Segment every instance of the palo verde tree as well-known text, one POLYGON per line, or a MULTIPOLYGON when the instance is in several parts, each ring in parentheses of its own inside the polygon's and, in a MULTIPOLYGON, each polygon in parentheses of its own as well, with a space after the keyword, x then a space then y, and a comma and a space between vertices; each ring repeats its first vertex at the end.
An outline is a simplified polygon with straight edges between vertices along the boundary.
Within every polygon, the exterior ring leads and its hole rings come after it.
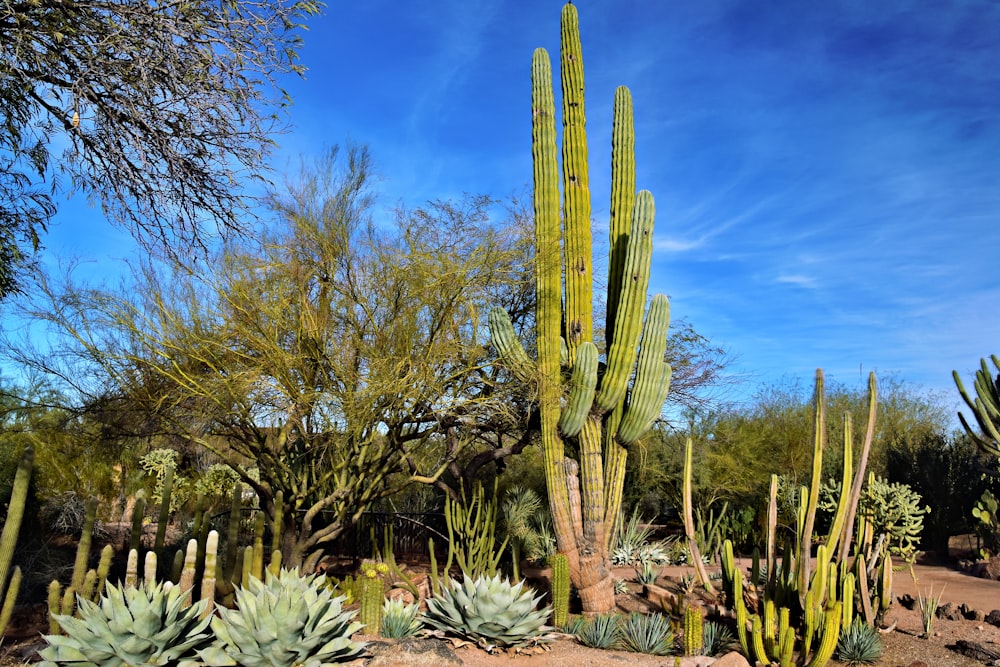
POLYGON ((562 140, 562 231, 560 235, 559 172, 551 68, 547 51, 536 49, 532 64, 532 147, 534 162, 534 187, 537 363, 531 361, 518 341, 502 308, 491 311, 491 334, 504 364, 525 381, 536 383, 549 505, 559 550, 568 557, 572 581, 578 587, 585 612, 608 612, 614 607, 613 579, 610 568, 609 545, 620 509, 628 447, 647 431, 664 406, 672 368, 664 359, 669 313, 667 297, 655 295, 644 318, 652 250, 653 198, 648 191, 635 192, 634 136, 630 92, 622 86, 615 93, 612 153, 612 188, 608 292, 603 365, 599 363, 599 349, 594 342, 590 205, 584 113, 583 66, 576 7, 566 4, 561 19, 562 140))
POLYGON ((490 366, 482 334, 486 317, 479 308, 514 261, 510 238, 493 230, 482 199, 451 206, 433 206, 401 216, 395 230, 372 221, 371 166, 367 150, 356 148, 330 155, 270 202, 277 221, 259 242, 236 239, 197 273, 186 266, 147 267, 125 291, 41 284, 47 299, 36 303, 32 315, 50 325, 61 348, 29 354, 21 346, 20 360, 69 380, 90 378, 89 385, 75 387, 81 393, 111 387, 164 433, 211 452, 230 465, 257 494, 266 515, 273 520, 277 493, 283 492, 283 563, 310 568, 325 544, 349 528, 373 502, 415 482, 434 482, 467 444, 467 431, 484 418, 506 410, 504 398, 488 391, 490 366), (75 369, 54 366, 62 362, 77 364, 75 369))
POLYGON ((101 204, 106 217, 132 230, 139 239, 174 252, 202 244, 217 231, 244 231, 247 207, 239 184, 259 176, 275 132, 282 127, 277 112, 288 96, 276 86, 279 74, 304 71, 297 61, 303 21, 323 6, 314 0, 278 0, 105 2, 92 0, 0 0, 0 100, 5 112, 0 131, 0 297, 18 288, 18 269, 31 254, 56 208, 54 194, 61 190, 80 191, 101 204), (51 150, 57 145, 67 145, 58 160, 52 160, 51 150))

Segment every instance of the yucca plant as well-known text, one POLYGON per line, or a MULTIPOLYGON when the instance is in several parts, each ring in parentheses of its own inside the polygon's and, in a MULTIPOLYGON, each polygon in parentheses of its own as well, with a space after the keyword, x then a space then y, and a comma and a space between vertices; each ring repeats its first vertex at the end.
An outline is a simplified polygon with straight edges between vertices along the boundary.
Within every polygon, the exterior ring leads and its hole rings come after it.
POLYGON ((342 612, 343 597, 336 597, 318 576, 301 576, 296 569, 288 570, 282 569, 277 576, 266 570, 266 581, 251 578, 247 587, 236 589, 236 610, 219 609, 219 616, 212 619, 211 625, 217 640, 209 647, 198 652, 206 664, 220 667, 240 665, 244 667, 322 667, 358 657, 366 644, 352 641, 351 636, 362 628, 362 623, 353 621, 356 612, 342 612))
POLYGON ((837 656, 840 661, 848 665, 873 664, 881 657, 883 650, 883 644, 878 632, 875 628, 869 625, 860 617, 855 617, 851 625, 841 633, 837 647, 837 656))
POLYGON ((705 621, 703 626, 702 649, 702 653, 707 656, 713 656, 718 655, 729 649, 735 644, 736 640, 733 634, 728 627, 717 622, 713 621, 705 621))
POLYGON ((164 588, 161 584, 152 583, 137 587, 119 587, 108 583, 99 604, 78 596, 77 617, 56 614, 55 619, 64 634, 44 637, 49 644, 39 652, 42 667, 145 667, 155 665, 190 667, 203 664, 197 660, 196 650, 211 644, 212 636, 207 630, 210 621, 209 617, 201 618, 207 602, 201 602, 185 608, 186 592, 177 587, 164 588))
POLYGON ((443 588, 440 596, 428 599, 424 620, 426 624, 445 632, 451 632, 471 640, 488 649, 499 647, 507 648, 524 646, 534 641, 544 641, 545 622, 551 613, 551 608, 535 609, 542 596, 534 597, 530 588, 525 588, 523 580, 515 585, 497 575, 492 577, 480 577, 474 580, 465 575, 462 582, 452 579, 443 588))
POLYGON ((381 635, 386 638, 399 639, 413 636, 421 629, 421 622, 418 617, 419 605, 415 603, 407 604, 398 599, 386 599, 383 605, 381 625, 381 635))
POLYGON ((620 639, 620 645, 630 651, 654 655, 670 655, 674 648, 674 634, 669 618, 659 613, 644 614, 640 613, 632 613, 619 625, 620 639))
POLYGON ((579 641, 587 647, 600 649, 609 649, 615 646, 619 640, 619 622, 621 618, 619 614, 600 614, 586 620, 575 633, 579 641))

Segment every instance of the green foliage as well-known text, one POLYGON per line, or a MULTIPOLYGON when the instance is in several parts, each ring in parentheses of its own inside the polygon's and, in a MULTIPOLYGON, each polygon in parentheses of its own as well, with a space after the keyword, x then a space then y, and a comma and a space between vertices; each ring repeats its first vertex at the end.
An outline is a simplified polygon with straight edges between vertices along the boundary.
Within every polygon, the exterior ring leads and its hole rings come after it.
POLYGON ((588 647, 600 649, 611 649, 618 644, 620 637, 619 627, 622 615, 615 613, 609 614, 599 614, 589 618, 577 617, 582 620, 581 626, 573 631, 581 643, 588 647))
MULTIPOLYGON (((971 410, 978 429, 973 429, 963 413, 958 414, 963 427, 981 450, 993 456, 1000 456, 1000 373, 994 377, 985 358, 983 358, 975 375, 974 388, 975 394, 974 398, 967 392, 957 371, 953 371, 953 376, 962 399, 971 410)), ((996 371, 1000 372, 1000 359, 996 355, 992 355, 991 360, 996 371)))
POLYGON ((674 634, 671 624, 670 619, 662 614, 653 612, 648 614, 632 613, 626 617, 619 627, 619 639, 621 646, 627 650, 635 652, 662 656, 672 654, 674 647, 674 634))
POLYGON ((236 610, 220 609, 210 624, 217 638, 210 647, 198 652, 206 663, 219 666, 266 667, 291 667, 295 665, 318 667, 355 658, 364 650, 365 645, 351 641, 351 636, 363 626, 352 620, 356 612, 342 612, 342 598, 335 597, 317 576, 302 577, 296 570, 282 570, 276 575, 266 572, 266 581, 251 579, 249 585, 236 591, 236 610))
POLYGON ((878 630, 867 624, 860 618, 855 618, 849 627, 842 630, 837 647, 837 659, 848 665, 873 664, 877 662, 883 653, 884 646, 880 636, 878 630))
POLYGON ((204 603, 186 607, 184 591, 177 587, 166 590, 160 584, 151 583, 138 587, 118 587, 109 583, 99 605, 84 598, 79 599, 78 618, 59 614, 55 618, 64 635, 47 635, 48 645, 39 652, 42 667, 134 667, 140 665, 194 665, 196 651, 211 642, 211 633, 207 632, 210 619, 203 616, 204 603))
POLYGON ((640 566, 644 561, 662 565, 670 562, 670 554, 667 541, 650 541, 652 534, 652 527, 641 518, 636 507, 627 522, 622 515, 616 523, 616 533, 611 552, 611 563, 617 567, 632 566, 640 566))
POLYGON ((542 562, 555 552, 555 539, 552 534, 549 516, 540 496, 532 489, 515 484, 506 490, 501 508, 508 542, 511 547, 514 578, 519 578, 520 560, 522 556, 530 561, 542 562))
MULTIPOLYGON (((906 562, 912 562, 918 554, 918 547, 923 527, 923 520, 931 511, 930 506, 921 506, 921 496, 905 483, 889 483, 882 478, 874 477, 865 486, 859 502, 858 513, 870 522, 875 540, 884 534, 890 553, 906 562)), ((821 487, 819 508, 832 518, 841 493, 839 481, 829 479, 821 487)))
POLYGON ((139 459, 142 468, 148 476, 152 477, 153 484, 148 500, 158 507, 162 504, 165 493, 164 485, 167 479, 169 469, 173 470, 171 490, 167 493, 169 502, 168 511, 172 514, 187 500, 187 488, 190 484, 189 480, 179 474, 178 467, 180 460, 180 453, 175 450, 162 448, 157 448, 151 450, 139 459))
POLYGON ((708 656, 716 656, 731 649, 736 642, 736 640, 729 628, 723 624, 710 620, 706 620, 703 626, 702 653, 708 656))
POLYGON ((453 556, 462 574, 470 578, 491 577, 497 574, 499 562, 508 542, 507 536, 497 547, 495 535, 497 522, 497 487, 495 483, 491 500, 487 499, 482 484, 477 482, 474 488, 471 500, 467 500, 463 489, 461 501, 456 501, 447 496, 445 503, 445 516, 449 540, 449 559, 444 572, 448 572, 453 556))
POLYGON ((510 581, 497 576, 472 579, 464 575, 463 581, 449 580, 439 595, 427 600, 427 610, 424 617, 425 624, 446 632, 450 632, 471 640, 486 648, 499 647, 505 648, 518 647, 542 640, 546 621, 551 613, 551 608, 536 609, 541 597, 534 597, 531 589, 526 587, 523 581, 511 586, 510 581))
POLYGON ((381 627, 381 637, 393 639, 400 639, 414 636, 420 631, 422 624, 418 615, 420 606, 416 603, 405 604, 401 599, 386 599, 383 605, 381 627))
POLYGON ((998 501, 990 490, 985 490, 970 513, 978 522, 976 527, 981 539, 984 543, 984 552, 981 556, 986 557, 995 552, 1000 541, 1000 515, 998 515, 998 501))

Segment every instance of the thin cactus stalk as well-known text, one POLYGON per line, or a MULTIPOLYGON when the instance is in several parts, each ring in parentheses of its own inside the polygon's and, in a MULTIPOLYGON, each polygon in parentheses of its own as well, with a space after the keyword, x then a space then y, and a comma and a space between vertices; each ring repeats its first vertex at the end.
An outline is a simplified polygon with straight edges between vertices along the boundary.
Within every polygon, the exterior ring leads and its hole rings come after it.
POLYGON ((646 433, 662 408, 669 387, 670 367, 663 361, 670 308, 665 296, 657 295, 646 311, 655 209, 651 193, 635 191, 634 129, 631 96, 624 86, 615 93, 612 147, 612 189, 606 335, 607 367, 598 380, 593 329, 593 270, 590 198, 585 124, 583 59, 576 6, 566 4, 561 15, 560 74, 562 97, 562 164, 560 170, 551 64, 547 51, 537 48, 532 59, 532 144, 534 189, 537 362, 532 362, 514 336, 509 318, 498 309, 490 313, 491 336, 502 362, 519 381, 535 382, 549 506, 559 551, 567 557, 571 579, 580 593, 584 612, 609 612, 615 604, 608 549, 621 508, 627 448, 646 433), (571 441, 578 458, 566 459, 566 441, 571 441), (560 209, 566 232, 560 231, 560 209), (560 208, 560 183, 564 202, 560 208))
POLYGON ((145 514, 147 501, 143 490, 139 490, 136 494, 133 509, 129 549, 137 551, 142 549, 143 522, 145 514))
POLYGON ((254 577, 260 580, 264 580, 264 545, 265 517, 263 512, 258 511, 255 516, 253 547, 253 556, 251 562, 251 572, 254 577))
MULTIPOLYGON (((976 371, 973 389, 975 394, 974 398, 966 389, 957 370, 953 372, 953 377, 961 397, 972 413, 978 429, 974 429, 961 411, 958 415, 963 428, 982 451, 992 456, 1000 456, 1000 374, 994 375, 984 357, 980 362, 980 369, 976 371)), ((995 369, 1000 372, 1000 358, 992 354, 991 360, 995 369)))
MULTIPOLYGON (((271 553, 281 549, 281 541, 284 505, 284 500, 283 491, 279 490, 275 495, 274 500, 274 515, 272 525, 272 536, 271 553)), ((241 486, 237 483, 237 487, 241 486)))
POLYGON ((223 581, 232 582, 236 572, 236 564, 239 547, 239 533, 241 521, 242 501, 241 485, 237 482, 234 486, 231 502, 226 537, 226 548, 223 560, 223 581))
POLYGON ((15 566, 8 584, 0 612, 0 637, 6 629, 12 616, 21 584, 22 578, 22 572, 20 566, 15 566))
POLYGON ((683 490, 682 495, 683 519, 688 547, 691 553, 693 565, 699 581, 707 591, 714 592, 714 588, 706 571, 697 542, 692 509, 692 455, 693 443, 691 438, 687 438, 685 448, 685 458, 683 472, 683 490))
POLYGON ((49 635, 57 635, 61 634, 61 628, 56 617, 61 614, 61 604, 62 588, 59 580, 53 580, 48 587, 47 603, 49 626, 49 635))
POLYGON ((252 546, 246 546, 243 551, 243 556, 241 564, 241 586, 245 588, 249 585, 250 580, 253 576, 253 570, 254 550, 252 546))
POLYGON ((814 466, 810 485, 799 490, 795 537, 785 541, 785 554, 776 569, 775 546, 777 478, 772 476, 766 540, 767 581, 757 589, 761 610, 759 615, 747 612, 742 593, 743 574, 736 567, 731 541, 726 540, 722 550, 723 581, 727 596, 727 604, 735 611, 741 644, 747 654, 763 664, 798 665, 820 667, 830 660, 842 627, 849 627, 853 618, 855 598, 859 598, 866 622, 874 624, 881 601, 891 598, 890 581, 883 585, 886 569, 891 570, 891 561, 886 560, 882 542, 873 547, 866 542, 865 528, 859 529, 856 541, 853 532, 858 498, 873 434, 877 395, 874 374, 869 379, 869 421, 857 468, 853 464, 851 452, 854 445, 850 420, 846 420, 841 494, 828 540, 816 549, 815 568, 802 564, 811 558, 815 492, 821 480, 821 461, 825 440, 825 413, 822 372, 818 370, 814 418, 814 466), (876 587, 877 602, 873 605, 869 587, 870 579, 876 587), (855 556, 847 558, 853 546, 855 556))
POLYGON ((555 553, 549 559, 552 573, 551 592, 552 596, 553 622, 554 626, 558 628, 564 627, 568 621, 570 590, 569 566, 568 560, 564 554, 555 553))
POLYGON ((98 506, 98 499, 91 496, 86 503, 84 522, 76 553, 73 572, 71 582, 71 586, 78 591, 83 591, 85 578, 90 555, 93 533, 98 506))
POLYGON ((143 585, 148 586, 154 585, 157 581, 158 558, 156 551, 150 551, 146 553, 144 561, 143 578, 143 585))
POLYGON ((200 592, 199 601, 205 601, 206 605, 202 613, 203 617, 210 615, 214 607, 216 587, 216 577, 218 566, 217 556, 219 536, 217 531, 213 530, 207 534, 205 553, 204 572, 200 585, 200 592))
POLYGON ((124 585, 127 587, 136 587, 138 584, 138 550, 133 548, 129 552, 127 556, 126 567, 126 573, 124 581, 124 585))
POLYGON ((170 507, 173 483, 175 473, 173 464, 169 464, 166 468, 162 482, 162 489, 157 528, 154 541, 154 552, 161 553, 164 546, 166 531, 170 513, 170 507))
POLYGON ((190 607, 193 602, 193 591, 195 584, 195 576, 198 547, 198 543, 196 539, 190 539, 187 544, 185 555, 183 568, 178 582, 178 586, 185 596, 184 608, 190 607))
POLYGON ((108 543, 102 548, 97 570, 97 583, 92 600, 95 601, 103 594, 110 571, 113 558, 114 558, 114 547, 108 543))
MULTIPOLYGON (((28 493, 34 462, 34 449, 29 447, 24 450, 16 471, 6 517, 0 538, 0 594, 5 593, 8 589, 14 587, 8 581, 8 576, 22 521, 28 493)), ((0 636, 5 628, 0 626, 0 636)))

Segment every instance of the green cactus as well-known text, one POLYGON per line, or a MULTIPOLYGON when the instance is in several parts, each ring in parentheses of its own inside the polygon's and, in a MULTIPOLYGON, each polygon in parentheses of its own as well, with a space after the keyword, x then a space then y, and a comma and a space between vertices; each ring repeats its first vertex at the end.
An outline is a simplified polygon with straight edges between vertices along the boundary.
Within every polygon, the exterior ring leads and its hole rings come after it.
MULTIPOLYGON (((24 450, 16 471, 6 517, 0 538, 0 594, 4 594, 4 605, 12 608, 19 592, 21 577, 19 568, 15 568, 13 575, 7 579, 23 517, 34 463, 34 450, 29 447, 24 450)), ((2 636, 7 623, 0 619, 0 636, 2 636)))
POLYGON ((366 634, 376 636, 380 635, 384 597, 384 588, 382 576, 390 571, 387 565, 383 563, 366 562, 361 566, 360 585, 360 613, 359 620, 365 627, 366 634))
POLYGON ((561 628, 565 626, 568 619, 570 590, 569 566, 567 557, 563 554, 552 554, 549 560, 552 572, 551 587, 551 592, 553 612, 553 623, 555 627, 561 628))
POLYGON ((77 592, 82 592, 91 550, 92 540, 98 505, 98 498, 90 497, 85 506, 85 516, 81 534, 78 544, 71 581, 71 585, 77 592))
POLYGON ((147 503, 144 490, 139 489, 136 493, 132 517, 132 525, 130 535, 130 542, 129 549, 137 551, 142 548, 143 524, 147 503))
MULTIPOLYGON (((732 543, 727 539, 722 550, 723 583, 727 604, 736 614, 738 635, 744 652, 758 662, 765 664, 821 666, 828 662, 836 646, 841 627, 850 623, 853 616, 855 597, 859 598, 868 625, 876 622, 868 590, 869 566, 882 577, 876 591, 876 609, 891 598, 891 580, 878 565, 892 571, 887 549, 872 549, 865 537, 865 530, 859 529, 855 540, 854 522, 874 431, 875 409, 877 402, 875 376, 869 377, 869 424, 862 444, 858 470, 853 470, 853 433, 849 417, 845 421, 843 485, 835 503, 836 515, 830 532, 811 559, 814 520, 822 471, 820 465, 813 466, 811 485, 799 490, 795 537, 785 541, 785 553, 777 572, 775 552, 777 477, 772 477, 766 540, 766 581, 759 586, 755 579, 748 584, 755 588, 760 608, 752 614, 744 602, 743 573, 736 567, 732 543)), ((821 461, 825 442, 825 402, 822 371, 817 371, 814 422, 814 461, 821 461)))
POLYGON ((703 651, 703 635, 704 617, 701 609, 694 605, 688 605, 685 609, 683 620, 683 652, 685 656, 691 656, 702 655, 703 651))
POLYGON ((492 576, 497 573, 499 562, 510 538, 506 536, 498 547, 495 536, 498 510, 497 487, 495 482, 492 498, 487 501, 482 484, 477 482, 474 488, 471 501, 467 501, 463 488, 461 502, 446 496, 445 507, 445 517, 449 540, 449 556, 444 570, 447 575, 453 557, 463 574, 473 578, 481 576, 492 576))
POLYGON ((171 462, 166 467, 162 481, 161 497, 157 528, 154 541, 154 552, 161 553, 164 545, 167 526, 169 520, 171 500, 175 470, 175 465, 171 462))
POLYGON ((609 552, 621 506, 627 448, 647 431, 662 408, 669 387, 670 367, 664 360, 670 306, 664 295, 654 297, 644 318, 652 248, 653 198, 649 192, 635 192, 634 133, 629 89, 620 86, 615 95, 612 147, 612 188, 607 313, 605 328, 606 367, 602 375, 595 371, 597 347, 593 339, 591 210, 585 129, 583 64, 576 7, 567 3, 561 16, 562 168, 556 138, 552 69, 546 50, 536 49, 532 63, 532 142, 534 186, 537 363, 532 363, 514 336, 509 318, 499 309, 490 313, 491 338, 502 362, 518 380, 536 383, 547 489, 558 549, 568 557, 570 573, 586 612, 608 612, 614 607, 614 597, 609 552), (565 457, 567 440, 579 454, 575 460, 565 457), (560 208, 560 179, 564 200, 560 208), (566 233, 559 231, 562 216, 566 233))
MULTIPOLYGON (((953 371, 953 378, 963 400, 971 410, 979 430, 973 429, 962 412, 958 415, 962 426, 981 450, 993 456, 1000 456, 1000 373, 994 377, 985 358, 980 360, 980 369, 976 372, 974 384, 975 399, 967 392, 958 371, 953 371)), ((1000 372, 1000 358, 992 354, 991 359, 996 370, 1000 372)))

